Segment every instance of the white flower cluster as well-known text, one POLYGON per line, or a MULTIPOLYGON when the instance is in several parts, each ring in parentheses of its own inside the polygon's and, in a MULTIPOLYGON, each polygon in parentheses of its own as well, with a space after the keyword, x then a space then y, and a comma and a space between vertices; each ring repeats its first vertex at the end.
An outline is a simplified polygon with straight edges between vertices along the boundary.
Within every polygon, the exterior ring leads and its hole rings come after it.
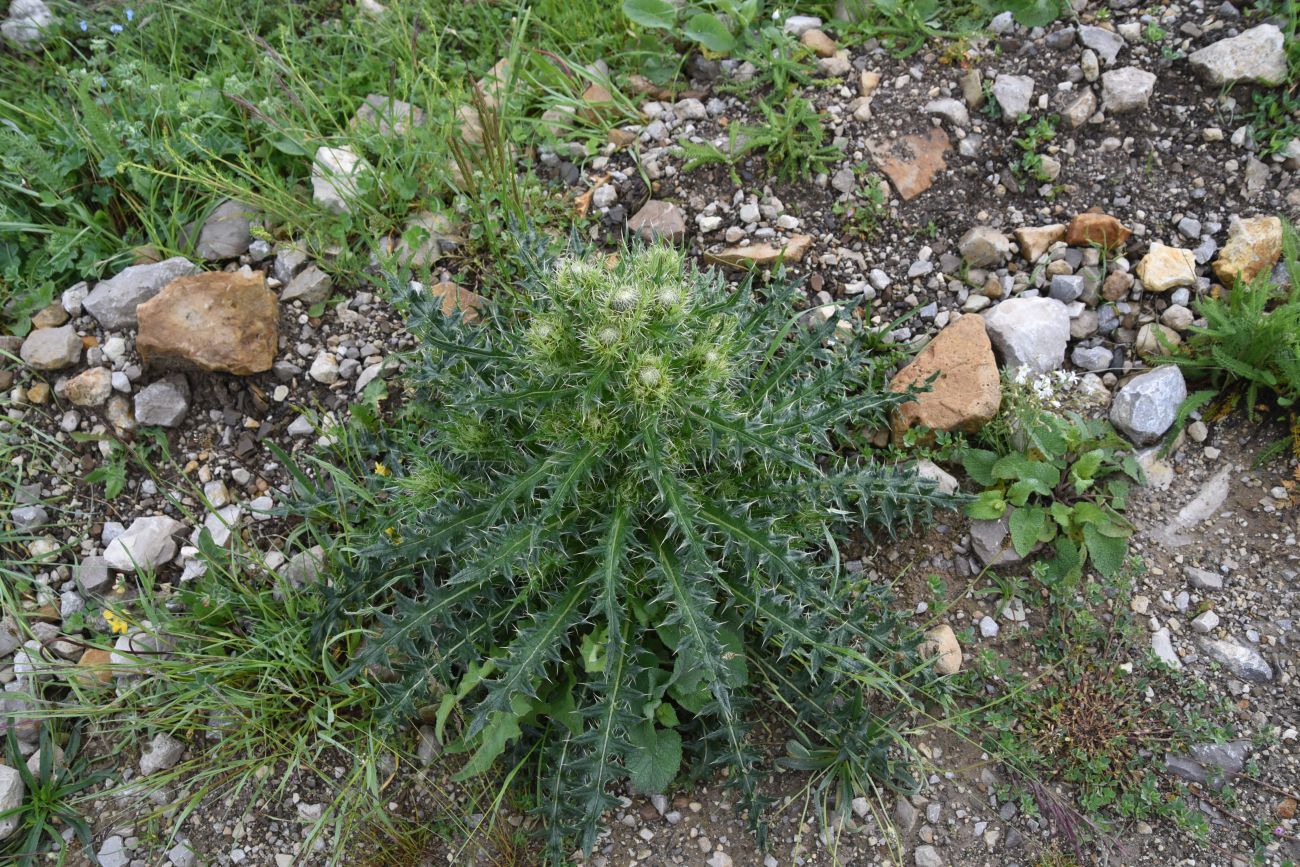
POLYGON ((1016 385, 1023 387, 1022 393, 1039 406, 1045 408, 1060 409, 1079 383, 1079 376, 1072 371, 1058 370, 1036 375, 1028 367, 1022 367, 1017 370, 1013 380, 1016 385))

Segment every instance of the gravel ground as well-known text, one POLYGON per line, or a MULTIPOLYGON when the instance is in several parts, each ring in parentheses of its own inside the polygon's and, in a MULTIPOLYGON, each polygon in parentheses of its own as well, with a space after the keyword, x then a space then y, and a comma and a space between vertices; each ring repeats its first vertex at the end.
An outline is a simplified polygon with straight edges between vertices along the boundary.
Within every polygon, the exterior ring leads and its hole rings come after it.
MULTIPOLYGON (((1080 277, 1084 295, 1071 297, 1065 367, 1079 372, 1099 414, 1141 365, 1142 328, 1161 321, 1178 333, 1190 324, 1177 313, 1216 282, 1210 264, 1237 216, 1300 216, 1300 143, 1290 156, 1259 158, 1239 118, 1251 87, 1225 92, 1194 72, 1186 56, 1248 27, 1232 7, 1190 3, 1146 9, 1116 1, 1104 21, 1090 6, 1079 25, 1114 31, 1107 36, 1060 21, 1043 33, 1011 26, 957 58, 929 51, 901 60, 870 44, 819 61, 836 82, 806 90, 843 157, 808 182, 775 183, 758 155, 737 163, 738 185, 723 166, 684 171, 679 139, 725 144, 732 124, 760 124, 751 94, 730 92, 753 71, 729 62, 695 62, 693 96, 674 103, 643 97, 645 121, 584 165, 544 152, 539 167, 564 197, 591 193, 594 238, 610 241, 625 231, 678 238, 705 264, 764 255, 756 246, 787 247, 792 273, 806 281, 809 307, 864 294, 876 326, 920 310, 892 332, 895 341, 920 345, 963 314, 987 309, 1006 296, 1048 296, 1060 277, 1080 277), (1103 262, 1094 249, 1056 245, 1043 263, 1027 262, 1014 230, 1069 222, 1092 207, 1116 218, 1133 234, 1103 262), (1010 121, 979 108, 988 84, 995 102, 1013 104, 1024 81, 1033 79, 1026 106, 1035 119, 1060 112, 1055 137, 1038 148, 1048 180, 1028 179, 1010 167, 1024 155, 1010 121), (1159 294, 1130 275, 1157 242, 1193 252, 1192 281, 1159 294), (860 238, 846 216, 862 180, 900 160, 877 235, 860 238), (973 261, 965 235, 984 226, 1008 244, 986 263, 973 261), (1133 68, 1155 76, 1127 111, 1118 94, 1133 68), (1145 35, 1153 22, 1168 35, 1158 44, 1145 35), (1086 112, 1088 93, 1105 107, 1086 112)), ((264 270, 280 296, 273 368, 253 374, 189 373, 181 390, 141 398, 160 377, 142 358, 135 323, 110 327, 75 286, 39 325, 73 330, 76 356, 41 370, 17 363, 0 371, 11 412, 66 444, 71 454, 33 479, 29 504, 78 523, 50 523, 43 550, 57 553, 44 577, 56 605, 90 607, 112 584, 89 585, 116 537, 137 518, 165 513, 186 521, 159 492, 183 480, 196 490, 186 504, 217 533, 227 524, 264 552, 282 548, 287 527, 261 513, 281 498, 288 479, 263 446, 268 440, 298 451, 316 441, 315 422, 342 415, 368 382, 398 370, 394 355, 411 344, 396 313, 372 293, 356 292, 317 312, 311 263, 292 250, 246 243, 226 269, 264 270), (81 477, 99 464, 106 443, 73 441, 72 433, 130 436, 133 415, 177 417, 166 431, 174 466, 158 464, 156 481, 130 468, 125 495, 107 502, 81 477), (94 367, 109 371, 107 391, 72 378, 94 367)), ((1125 864, 1280 864, 1300 857, 1293 807, 1300 771, 1296 685, 1297 550, 1291 461, 1252 468, 1252 459, 1278 433, 1236 417, 1192 427, 1169 457, 1143 456, 1152 484, 1137 497, 1130 516, 1141 529, 1134 546, 1148 566, 1131 598, 1111 600, 1142 615, 1161 648, 1165 639, 1186 675, 1202 682, 1249 750, 1254 779, 1237 785, 1235 804, 1199 802, 1214 828, 1208 843, 1197 843, 1173 828, 1134 823, 1122 831, 1125 864), (1239 819, 1275 821, 1282 834, 1260 849, 1239 819), (1215 660, 1216 640, 1243 648, 1244 669, 1215 660)), ((1004 772, 977 749, 955 738, 935 736, 919 744, 932 772, 920 796, 860 801, 838 835, 825 833, 800 774, 780 778, 770 854, 762 855, 716 784, 653 799, 632 797, 613 816, 589 863, 709 865, 833 864, 1032 865, 1048 845, 1049 829, 999 797, 1004 772)), ((359 841, 304 843, 331 787, 306 775, 286 781, 284 797, 212 799, 185 817, 142 818, 155 806, 107 799, 94 810, 103 864, 311 864, 344 852, 342 863, 383 863, 359 841), (197 857, 157 844, 175 831, 197 857)), ((932 571, 960 592, 977 572, 966 519, 951 514, 918 539, 861 551, 863 569, 895 577, 903 603, 921 601, 921 583, 932 571)), ((1041 618, 1032 609, 1009 622, 979 598, 957 593, 951 613, 958 633, 991 615, 1004 628, 977 643, 1015 662, 1041 618)), ((403 764, 390 784, 393 814, 420 821, 465 796, 403 764)), ((189 538, 157 561, 164 579, 180 583, 194 563, 189 538)), ((399 863, 459 863, 457 857, 432 845, 399 863)), ((11 692, 21 685, 19 665, 4 664, 0 678, 11 692)), ((127 745, 118 761, 132 767, 142 744, 127 745)), ((22 340, 9 340, 3 348, 29 358, 22 340)), ((483 852, 480 863, 508 863, 502 854, 483 852)), ((781 732, 763 732, 779 754, 781 732)))

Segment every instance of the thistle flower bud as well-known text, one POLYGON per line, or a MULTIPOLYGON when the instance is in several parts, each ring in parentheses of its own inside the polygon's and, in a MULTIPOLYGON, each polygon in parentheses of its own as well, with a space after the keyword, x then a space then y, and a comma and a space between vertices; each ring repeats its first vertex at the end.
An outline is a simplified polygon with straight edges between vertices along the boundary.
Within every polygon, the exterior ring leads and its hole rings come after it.
POLYGON ((660 284, 656 291, 656 301, 662 307, 668 309, 675 309, 681 306, 684 301, 685 297, 682 287, 674 282, 660 284))
POLYGON ((635 308, 640 298, 639 294, 635 288, 631 286, 624 285, 617 288, 612 295, 610 301, 612 307, 617 310, 623 311, 627 311, 635 308))
POLYGON ((637 372, 638 379, 641 384, 650 388, 654 388, 658 386, 663 378, 662 371, 653 366, 644 366, 637 372))

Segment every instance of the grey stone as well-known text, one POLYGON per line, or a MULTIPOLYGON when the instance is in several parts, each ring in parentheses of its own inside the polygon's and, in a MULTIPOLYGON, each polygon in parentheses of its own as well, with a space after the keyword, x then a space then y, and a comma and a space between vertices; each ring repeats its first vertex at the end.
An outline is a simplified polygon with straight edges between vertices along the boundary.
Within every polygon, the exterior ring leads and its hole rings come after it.
POLYGON ((1125 67, 1105 72, 1101 77, 1102 85, 1102 110, 1112 114, 1123 113, 1147 109, 1157 78, 1155 74, 1133 67, 1125 67))
POLYGON ((944 867, 944 861, 934 846, 928 845, 917 846, 914 852, 914 859, 916 867, 944 867))
POLYGON ((801 37, 805 32, 815 29, 820 29, 823 23, 821 18, 815 16, 801 15, 791 15, 785 19, 782 25, 783 32, 796 38, 801 37))
POLYGON ((1079 39, 1082 45, 1093 50, 1104 63, 1109 66, 1114 64, 1120 51, 1125 47, 1124 39, 1117 33, 1100 27, 1084 25, 1078 28, 1079 39))
POLYGON ((425 118, 424 110, 407 102, 379 94, 372 93, 367 95, 351 121, 351 128, 370 127, 384 137, 389 137, 405 135, 414 127, 423 125, 425 118))
POLYGON ((1067 307, 1056 299, 1040 298, 1015 298, 1001 302, 984 315, 985 325, 992 342, 1002 357, 1006 370, 1014 375, 1022 366, 1035 374, 1048 372, 1062 367, 1070 334, 1070 321, 1067 307))
POLYGON ((174 257, 161 262, 127 267, 110 279, 98 282, 85 300, 82 306, 107 330, 112 331, 135 327, 139 324, 136 309, 141 303, 152 298, 176 278, 198 273, 198 267, 184 257, 174 257))
POLYGON ((286 431, 292 436, 298 437, 312 434, 315 430, 315 426, 311 418, 305 415, 299 415, 296 419, 287 426, 286 431))
POLYGON ((228 199, 220 203, 207 218, 199 231, 194 253, 201 259, 210 260, 234 259, 247 252, 253 239, 251 228, 253 219, 260 215, 257 210, 243 203, 228 199))
POLYGON ((993 96, 998 103, 1005 118, 1013 122, 1021 115, 1028 112, 1035 85, 1034 79, 1028 76, 1001 74, 996 77, 992 88, 993 96))
POLYGON ((918 477, 933 482, 940 493, 949 495, 958 493, 959 487, 957 479, 933 462, 927 459, 921 459, 916 462, 915 468, 918 477))
POLYGON ((830 183, 833 189, 845 194, 850 194, 856 189, 857 183, 857 179, 855 174, 852 169, 846 166, 838 170, 831 178, 830 183))
POLYGON ((108 561, 104 558, 99 556, 92 556, 82 560, 76 567, 76 582, 83 592, 89 595, 97 594, 112 586, 112 582, 110 578, 108 561))
POLYGON ((10 615, 0 617, 0 658, 6 657, 13 653, 23 643, 16 623, 10 615))
POLYGON ((1076 367, 1092 372, 1098 372, 1112 367, 1113 351, 1103 346, 1087 347, 1078 346, 1074 349, 1071 355, 1071 360, 1076 367))
POLYGON ((1067 305, 1079 299, 1084 293, 1084 278, 1079 275, 1058 274, 1053 276, 1049 293, 1051 298, 1055 299, 1067 305))
POLYGON ((21 360, 34 370, 47 371, 59 370, 76 364, 80 358, 82 350, 82 342, 72 324, 67 324, 54 328, 39 328, 31 331, 22 344, 19 353, 21 360))
POLYGON ((1205 653, 1226 667, 1235 675, 1243 680, 1259 683, 1269 682, 1273 679, 1274 673, 1270 665, 1256 649, 1227 640, 1201 639, 1201 646, 1205 653))
POLYGON ((1085 88, 1082 93, 1068 103, 1061 113, 1071 128, 1077 128, 1081 126, 1096 112, 1097 104, 1097 99, 1091 88, 1085 88))
POLYGON ((991 32, 999 35, 1008 33, 1015 29, 1016 24, 1013 12, 1008 10, 997 14, 991 19, 988 29, 991 32))
POLYGON ((1200 634, 1209 634, 1218 626, 1220 619, 1218 615, 1212 610, 1207 610, 1196 616, 1191 622, 1192 630, 1200 634))
POLYGON ((1217 788, 1241 772, 1251 748, 1251 743, 1245 739, 1219 744, 1211 743, 1192 745, 1189 755, 1166 754, 1166 766, 1172 773, 1189 781, 1217 788))
POLYGON ((97 854, 98 864, 102 867, 128 867, 131 861, 129 853, 126 848, 124 839, 118 835, 112 835, 105 839, 97 854))
POLYGON ((232 539, 242 516, 242 508, 236 503, 219 508, 205 517, 202 528, 197 528, 192 535, 193 542, 197 545, 202 530, 207 530, 216 546, 225 547, 232 539))
POLYGON ((106 548, 104 557, 109 567, 118 571, 133 571, 137 568, 153 570, 174 558, 177 546, 173 537, 186 529, 180 522, 165 516, 136 518, 127 530, 113 540, 106 548))
POLYGON ((1005 234, 989 226, 976 226, 967 231, 958 242, 958 247, 965 261, 973 268, 991 268, 1002 264, 1010 256, 1010 241, 1005 234))
POLYGON ((1221 86, 1246 81, 1267 85, 1281 85, 1288 79, 1288 67, 1282 31, 1273 24, 1265 23, 1245 31, 1237 36, 1221 40, 1190 54, 1189 65, 1211 84, 1221 86))
POLYGON ((332 278, 316 265, 311 264, 289 280, 288 284, 283 290, 280 297, 283 302, 299 300, 308 306, 326 301, 332 289, 332 278))
POLYGON ((10 512, 10 518, 16 530, 23 532, 29 532, 37 529, 48 523, 49 517, 47 510, 41 505, 28 505, 15 508, 10 512))
MULTIPOLYGON (((6 765, 0 765, 0 814, 15 810, 21 807, 26 791, 20 771, 6 765)), ((21 815, 11 815, 0 819, 0 840, 6 839, 14 834, 20 823, 21 815)))
POLYGON ((899 795, 895 801, 894 817, 897 828, 904 837, 911 834, 915 827, 918 817, 918 813, 915 807, 906 797, 899 795))
POLYGON ((72 317, 76 317, 82 315, 84 299, 89 295, 89 283, 81 281, 66 289, 61 296, 61 304, 64 310, 72 317))
POLYGON ((295 587, 318 582, 325 562, 325 553, 322 546, 318 545, 307 550, 296 553, 286 564, 282 570, 282 576, 295 587))
POLYGON ((926 114, 937 115, 955 126, 964 128, 968 126, 970 122, 969 112, 966 106, 962 101, 952 98, 943 98, 929 101, 923 108, 926 114))
POLYGON ((1184 566, 1184 572, 1189 582, 1194 588, 1206 590, 1220 590, 1224 587, 1222 576, 1218 573, 1191 566, 1184 566))
POLYGON ((1197 263, 1201 265, 1207 264, 1214 256, 1218 249, 1218 245, 1214 238, 1209 235, 1204 235, 1197 247, 1193 249, 1193 254, 1197 263))
POLYGON ((272 268, 272 276, 283 284, 289 283, 292 279, 308 262, 308 257, 305 250, 295 247, 282 245, 277 247, 272 268))
POLYGON ((142 425, 155 425, 165 427, 174 427, 180 424, 189 408, 190 393, 188 383, 183 374, 172 374, 147 386, 136 394, 134 400, 134 411, 136 422, 142 425))
POLYGON ((1023 558, 1013 548, 1009 536, 1009 515, 995 520, 972 520, 970 528, 973 550, 982 563, 986 566, 1013 565, 1022 562, 1023 558))
POLYGON ((0 24, 0 36, 18 48, 29 48, 42 43, 54 23, 54 17, 47 5, 41 0, 12 0, 9 7, 7 20, 0 24))
POLYGON ((1136 444, 1147 445, 1157 441, 1173 424, 1178 410, 1187 396, 1186 384, 1181 370, 1176 365, 1165 365, 1135 377, 1124 384, 1116 396, 1110 412, 1110 421, 1136 444))
POLYGON ((360 195, 359 179, 371 167, 362 157, 347 147, 320 147, 314 156, 311 175, 313 198, 316 204, 333 213, 342 214, 350 210, 350 203, 360 195))
POLYGON ((1182 670, 1183 664, 1173 647, 1171 635, 1168 628, 1161 628, 1152 635, 1151 642, 1152 650, 1160 660, 1170 667, 1176 670, 1182 670))
POLYGON ((197 863, 197 855, 191 847, 185 843, 178 843, 169 850, 167 854, 173 866, 174 867, 194 867, 197 863))
POLYGON ((146 776, 173 768, 180 761, 185 748, 183 743, 167 734, 159 733, 154 737, 146 751, 142 754, 139 766, 141 775, 146 776))

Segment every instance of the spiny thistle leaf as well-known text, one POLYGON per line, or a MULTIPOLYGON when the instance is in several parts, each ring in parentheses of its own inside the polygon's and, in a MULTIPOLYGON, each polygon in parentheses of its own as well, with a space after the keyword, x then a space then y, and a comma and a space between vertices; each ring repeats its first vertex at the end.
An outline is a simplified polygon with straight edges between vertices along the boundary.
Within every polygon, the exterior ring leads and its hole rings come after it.
POLYGON ((840 579, 823 555, 828 540, 847 533, 890 532, 953 503, 909 472, 838 452, 836 445, 856 426, 881 424, 906 396, 882 390, 887 355, 874 351, 849 308, 810 318, 792 309, 798 293, 779 279, 757 292, 687 268, 678 250, 653 246, 604 255, 548 256, 539 244, 522 244, 525 275, 510 308, 487 306, 479 324, 442 316, 440 302, 419 286, 392 281, 420 345, 408 360, 401 414, 386 425, 372 424, 340 440, 341 464, 386 471, 299 485, 316 520, 328 515, 331 494, 353 523, 320 635, 361 618, 369 637, 348 664, 349 677, 369 670, 382 680, 387 722, 402 725, 418 710, 436 707, 438 724, 470 758, 461 775, 481 772, 499 755, 535 767, 549 858, 561 860, 576 842, 590 851, 619 784, 667 790, 683 761, 694 774, 723 769, 762 839, 761 753, 748 737, 752 706, 771 688, 803 741, 838 755, 857 781, 877 773, 900 778, 889 756, 890 735, 862 695, 881 696, 890 708, 913 700, 904 676, 926 689, 913 641, 889 610, 884 589, 840 579))

